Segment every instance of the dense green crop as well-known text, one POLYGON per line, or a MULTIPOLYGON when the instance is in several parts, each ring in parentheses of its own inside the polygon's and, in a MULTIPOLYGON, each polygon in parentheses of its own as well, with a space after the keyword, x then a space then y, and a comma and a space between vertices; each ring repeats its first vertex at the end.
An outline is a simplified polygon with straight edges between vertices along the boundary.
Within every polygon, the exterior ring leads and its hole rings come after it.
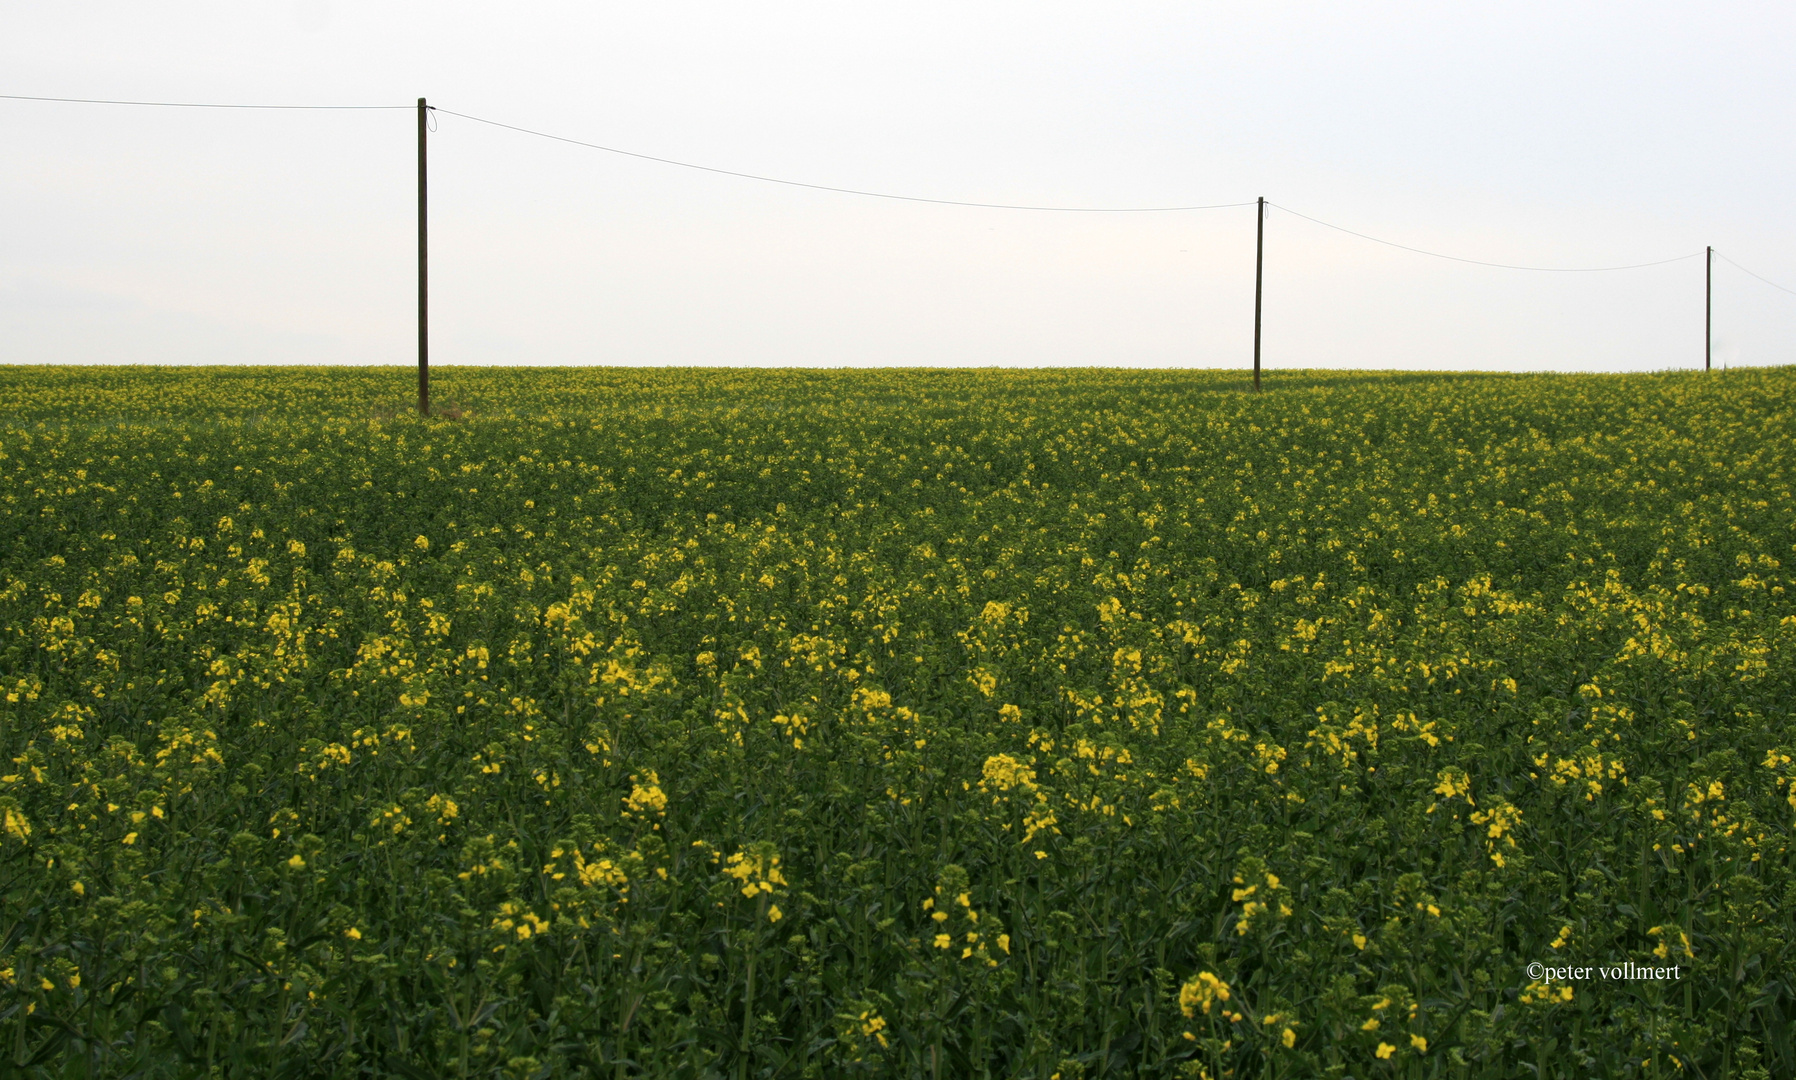
POLYGON ((457 419, 407 416, 403 370, 0 369, 0 1062, 20 1076, 1422 1077, 1795 1075, 1795 702, 1796 370, 1620 377, 1283 374, 1255 396, 1234 376, 1186 372, 446 371, 435 388, 457 419), (1676 967, 1666 979, 1531 978, 1532 964, 1676 967))

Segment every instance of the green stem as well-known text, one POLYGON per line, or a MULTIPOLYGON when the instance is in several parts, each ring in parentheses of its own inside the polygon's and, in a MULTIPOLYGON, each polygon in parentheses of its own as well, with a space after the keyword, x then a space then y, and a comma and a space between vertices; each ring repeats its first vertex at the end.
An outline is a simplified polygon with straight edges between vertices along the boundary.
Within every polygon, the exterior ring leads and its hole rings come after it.
POLYGON ((743 1069, 746 1069, 753 1023, 754 992, 759 929, 770 901, 770 894, 763 890, 758 905, 754 924, 748 932, 747 938, 749 950, 744 1003, 743 1027, 740 1045, 743 1069))

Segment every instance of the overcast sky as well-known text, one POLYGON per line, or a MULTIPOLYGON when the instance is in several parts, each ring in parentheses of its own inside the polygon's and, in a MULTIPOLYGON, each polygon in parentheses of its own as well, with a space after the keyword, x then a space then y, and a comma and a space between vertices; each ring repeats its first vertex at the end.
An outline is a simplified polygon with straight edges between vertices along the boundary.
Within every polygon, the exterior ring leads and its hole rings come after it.
MULTIPOLYGON (((647 154, 830 185, 946 199, 1101 207, 1270 201, 1387 240, 1476 259, 1564 267, 1619 265, 1716 250, 1796 289, 1796 5, 1785 3, 929 3, 399 3, 327 0, 53 4, 0 1, 0 93, 189 101, 433 105, 647 154)), ((1252 357, 1254 209, 1160 214, 1043 213, 906 203, 777 186, 630 159, 441 116, 431 142, 432 362, 493 364, 1038 365, 1244 366, 1252 357)), ((415 119, 413 113, 216 111, 0 101, 0 362, 410 363, 415 360, 415 119)), ((1704 259, 1612 273, 1533 273, 1453 263, 1373 244, 1271 209, 1266 220, 1265 365, 1650 371, 1702 364, 1704 259)), ((1715 262, 1716 364, 1796 362, 1796 298, 1715 262)))

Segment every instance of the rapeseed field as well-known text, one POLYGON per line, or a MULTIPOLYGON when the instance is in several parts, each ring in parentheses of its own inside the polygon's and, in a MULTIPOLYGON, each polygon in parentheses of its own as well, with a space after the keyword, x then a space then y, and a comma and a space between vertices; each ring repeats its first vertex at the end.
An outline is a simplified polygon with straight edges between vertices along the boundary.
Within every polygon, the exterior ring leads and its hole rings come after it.
POLYGON ((1796 369, 1628 376, 1279 374, 1257 396, 1233 373, 1117 371, 443 370, 434 386, 450 417, 409 416, 405 369, 7 369, 0 380, 0 1072, 17 1077, 1481 1077, 1795 1076, 1796 710, 1796 369))

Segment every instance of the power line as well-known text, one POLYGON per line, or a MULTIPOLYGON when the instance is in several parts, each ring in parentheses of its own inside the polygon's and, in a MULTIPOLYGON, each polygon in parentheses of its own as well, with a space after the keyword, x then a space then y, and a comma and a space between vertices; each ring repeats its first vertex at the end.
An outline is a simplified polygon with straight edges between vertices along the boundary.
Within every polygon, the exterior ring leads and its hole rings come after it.
POLYGON ((1772 281, 1750 270, 1718 251, 1713 253, 1742 271, 1764 283, 1792 295, 1796 295, 1796 291, 1772 281))
MULTIPOLYGON (((577 139, 420 103, 420 108, 527 135, 609 153, 714 174, 812 190, 898 201, 977 208, 1049 212, 1094 213, 1169 213, 1256 206, 1252 201, 1217 204, 1138 207, 1087 207, 997 203, 925 197, 842 187, 750 173, 657 156, 577 139)), ((1431 257, 1473 265, 1536 272, 1606 272, 1656 267, 1686 260, 1704 253, 1698 252, 1645 263, 1597 267, 1546 267, 1504 263, 1467 258, 1423 249, 1365 234, 1268 201, 1264 204, 1324 227, 1385 246, 1431 257)), ((152 107, 213 109, 362 111, 412 109, 413 105, 336 105, 215 102, 185 102, 57 97, 32 95, 0 94, 0 100, 152 107)), ((1796 290, 1769 280, 1719 252, 1713 252, 1739 270, 1778 290, 1795 295, 1796 290)))
POLYGON ((1252 206, 1252 201, 1223 204, 1145 207, 1084 207, 1004 204, 924 197, 847 188, 760 175, 666 158, 575 139, 436 107, 441 113, 533 136, 629 157, 716 174, 814 190, 899 201, 981 208, 1052 212, 1098 213, 1166 213, 1252 206))
POLYGON ((1545 267, 1508 264, 1465 258, 1426 250, 1382 239, 1321 220, 1291 209, 1268 202, 1268 205, 1325 227, 1363 239, 1402 250, 1457 262, 1490 267, 1539 272, 1603 272, 1634 269, 1658 266, 1693 258, 1704 253, 1697 252, 1647 263, 1600 267, 1545 267))
POLYGON ((151 101, 74 98, 0 94, 0 99, 26 101, 161 107, 219 109, 290 110, 382 110, 411 109, 411 105, 322 105, 300 104, 263 104, 151 101))

